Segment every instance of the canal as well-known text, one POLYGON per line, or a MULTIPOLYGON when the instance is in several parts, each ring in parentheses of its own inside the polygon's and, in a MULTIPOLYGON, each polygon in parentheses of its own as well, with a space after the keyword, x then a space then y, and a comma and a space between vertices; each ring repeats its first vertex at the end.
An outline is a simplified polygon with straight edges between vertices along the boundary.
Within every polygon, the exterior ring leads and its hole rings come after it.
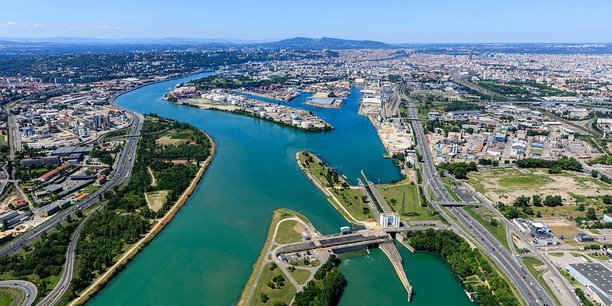
MULTIPOLYGON (((359 90, 355 87, 341 109, 317 109, 304 105, 307 94, 300 95, 288 105, 311 110, 335 127, 334 131, 314 133, 292 129, 262 120, 223 112, 202 110, 173 104, 160 99, 166 91, 190 78, 182 78, 147 86, 118 97, 117 103, 139 113, 153 113, 195 125, 211 135, 217 143, 217 154, 208 171, 187 203, 164 230, 118 275, 88 305, 231 305, 236 303, 263 244, 273 209, 283 207, 295 210, 307 216, 322 233, 333 233, 347 223, 319 191, 300 171, 295 161, 295 152, 305 149, 314 152, 354 182, 362 168, 374 182, 387 182, 401 178, 399 171, 390 159, 383 159, 385 151, 368 119, 357 114, 359 102, 359 90)), ((341 269, 346 273, 348 285, 340 305, 407 305, 406 294, 386 257, 378 250, 374 250, 370 255, 350 257, 341 264, 341 269)), ((402 256, 406 256, 405 267, 415 291, 412 305, 452 305, 470 304, 457 280, 442 260, 433 254, 412 254, 401 248, 402 256)))

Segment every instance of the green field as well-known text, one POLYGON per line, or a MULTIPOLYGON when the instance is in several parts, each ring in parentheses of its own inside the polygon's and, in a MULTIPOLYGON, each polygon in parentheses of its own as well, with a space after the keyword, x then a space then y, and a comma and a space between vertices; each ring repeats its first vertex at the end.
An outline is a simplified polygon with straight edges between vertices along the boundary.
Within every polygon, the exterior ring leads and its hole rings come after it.
POLYGON ((291 273, 294 278, 298 283, 303 284, 307 281, 308 278, 310 277, 311 273, 309 270, 297 268, 292 272, 291 273))
POLYGON ((0 288, 0 306, 15 306, 20 305, 22 300, 25 298, 23 293, 19 290, 12 288, 0 288))
POLYGON ((301 232, 296 231, 296 228, 301 227, 296 220, 289 220, 288 221, 284 221, 280 224, 275 240, 277 243, 282 244, 297 242, 301 241, 301 232))
POLYGON ((427 207, 422 207, 419 200, 418 187, 415 185, 408 183, 401 183, 403 184, 392 185, 380 185, 377 187, 381 194, 389 204, 393 210, 400 214, 402 220, 410 221, 429 220, 434 220, 436 218, 427 207), (405 201, 403 209, 402 207, 402 200, 405 193, 405 201))
POLYGON ((493 218, 491 212, 480 207, 478 213, 471 207, 465 207, 465 210, 473 217, 484 227, 508 250, 510 250, 509 243, 506 236, 506 228, 504 224, 498 221, 496 226, 492 225, 490 221, 486 220, 493 218), (485 214, 484 218, 481 213, 485 214))
POLYGON ((354 217, 358 220, 362 221, 374 218, 373 215, 369 210, 368 204, 363 203, 362 198, 362 192, 358 189, 349 189, 334 189, 332 192, 335 197, 340 201, 342 206, 354 217), (364 208, 367 208, 367 214, 364 210, 364 208))
POLYGON ((0 135, 0 145, 2 145, 6 144, 7 140, 6 135, 0 135))
POLYGON ((512 174, 511 176, 503 177, 500 181, 500 185, 504 187, 515 188, 535 188, 543 186, 553 181, 552 179, 547 176, 530 173, 521 173, 517 174, 512 174))
POLYGON ((275 302, 283 302, 288 303, 296 293, 296 291, 292 284, 278 267, 270 271, 271 263, 267 263, 263 268, 263 272, 256 288, 255 292, 251 301, 251 305, 274 305, 275 302), (268 284, 276 275, 283 275, 286 280, 281 288, 277 288, 273 289, 268 286, 268 284), (263 292, 270 298, 266 303, 262 303, 260 296, 263 292))

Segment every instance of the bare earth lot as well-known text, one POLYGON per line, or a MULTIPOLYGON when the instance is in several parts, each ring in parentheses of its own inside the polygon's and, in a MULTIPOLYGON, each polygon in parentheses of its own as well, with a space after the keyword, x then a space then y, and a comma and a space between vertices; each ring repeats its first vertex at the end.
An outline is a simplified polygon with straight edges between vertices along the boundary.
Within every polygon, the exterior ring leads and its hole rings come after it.
POLYGON ((565 172, 555 175, 551 175, 544 169, 523 169, 507 168, 505 169, 481 170, 469 173, 469 184, 473 186, 476 190, 482 193, 494 202, 512 203, 518 197, 522 195, 527 196, 538 194, 543 196, 548 195, 561 195, 565 203, 572 203, 576 197, 596 197, 606 195, 612 195, 612 186, 592 178, 579 173, 565 172))

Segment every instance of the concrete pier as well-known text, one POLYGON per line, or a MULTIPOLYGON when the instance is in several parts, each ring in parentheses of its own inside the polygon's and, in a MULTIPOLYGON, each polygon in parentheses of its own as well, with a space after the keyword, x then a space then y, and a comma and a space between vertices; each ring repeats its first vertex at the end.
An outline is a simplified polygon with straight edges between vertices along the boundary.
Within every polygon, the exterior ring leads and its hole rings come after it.
POLYGON ((403 261, 396 247, 392 241, 388 242, 382 243, 378 246, 387 256, 391 262, 402 284, 407 292, 407 298, 410 303, 413 291, 406 274, 403 268, 402 263, 403 261))

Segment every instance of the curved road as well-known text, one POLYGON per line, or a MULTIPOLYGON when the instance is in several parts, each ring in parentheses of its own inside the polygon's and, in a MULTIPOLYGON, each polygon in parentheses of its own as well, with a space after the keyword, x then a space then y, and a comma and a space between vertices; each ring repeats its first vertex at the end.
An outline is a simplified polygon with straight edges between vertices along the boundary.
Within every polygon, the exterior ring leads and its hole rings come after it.
POLYGON ((32 283, 27 281, 17 280, 12 280, 10 281, 0 281, 0 287, 5 287, 18 289, 24 293, 24 300, 21 304, 21 306, 29 306, 33 304, 36 298, 37 294, 37 287, 32 283))

